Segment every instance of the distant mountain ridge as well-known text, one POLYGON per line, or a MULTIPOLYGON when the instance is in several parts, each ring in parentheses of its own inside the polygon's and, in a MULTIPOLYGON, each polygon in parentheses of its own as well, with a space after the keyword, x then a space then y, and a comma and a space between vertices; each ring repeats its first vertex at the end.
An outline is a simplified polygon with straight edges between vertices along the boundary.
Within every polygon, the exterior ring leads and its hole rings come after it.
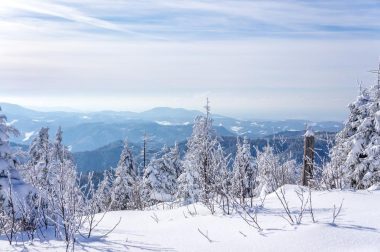
MULTIPOLYGON (((11 140, 19 144, 28 144, 34 138, 41 127, 50 127, 50 136, 53 137, 58 126, 62 126, 64 133, 64 144, 69 146, 73 152, 86 151, 94 150, 119 140, 127 139, 132 142, 137 144, 142 142, 143 134, 147 134, 153 146, 158 148, 164 144, 169 145, 173 145, 175 141, 180 142, 184 141, 190 136, 193 122, 195 117, 204 113, 196 110, 189 110, 181 108, 174 108, 160 107, 151 109, 140 113, 127 111, 104 111, 87 113, 79 112, 66 112, 62 111, 50 112, 43 112, 30 109, 14 104, 4 103, 0 103, 5 113, 8 117, 8 121, 19 129, 21 133, 21 137, 11 140)), ((241 120, 215 114, 213 114, 215 128, 219 136, 241 136, 245 135, 252 139, 258 138, 284 131, 300 131, 305 129, 306 124, 311 125, 315 131, 319 131, 338 132, 342 127, 342 122, 313 122, 306 120, 258 121, 253 121, 241 120)))
MULTIPOLYGON (((115 168, 120 156, 123 146, 123 141, 116 141, 112 143, 95 150, 73 153, 74 157, 79 171, 84 172, 94 171, 98 173, 102 173, 104 169, 115 168)), ((256 148, 261 150, 268 144, 275 147, 278 152, 287 155, 291 154, 294 159, 300 164, 303 159, 303 135, 306 131, 294 131, 290 132, 281 132, 274 135, 270 135, 262 138, 252 139, 249 140, 251 145, 251 154, 256 157, 256 148), (282 137, 286 138, 285 142, 282 137)), ((316 158, 315 160, 318 165, 324 160, 328 160, 328 154, 329 142, 325 140, 329 137, 333 142, 335 134, 331 133, 322 132, 316 134, 316 144, 315 142, 316 158)), ((220 142, 225 153, 227 155, 233 160, 237 151, 236 146, 237 137, 231 136, 224 136, 220 138, 220 142)), ((142 161, 142 144, 130 143, 129 144, 137 164, 141 167, 142 161)), ((147 162, 156 153, 160 151, 161 147, 148 144, 147 153, 147 162)), ((180 151, 182 157, 186 150, 186 141, 183 141, 178 144, 180 151)))

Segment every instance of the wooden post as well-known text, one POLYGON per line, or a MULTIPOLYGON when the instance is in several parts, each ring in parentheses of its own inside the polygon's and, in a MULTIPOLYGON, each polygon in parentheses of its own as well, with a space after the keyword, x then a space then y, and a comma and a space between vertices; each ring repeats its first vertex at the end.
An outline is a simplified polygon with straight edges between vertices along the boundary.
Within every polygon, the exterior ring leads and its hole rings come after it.
POLYGON ((147 135, 145 131, 144 135, 143 144, 143 168, 145 172, 146 164, 146 149, 147 135))
POLYGON ((304 137, 304 153, 303 164, 302 181, 302 185, 304 186, 308 186, 310 185, 310 181, 313 177, 313 173, 314 153, 314 149, 315 139, 313 131, 310 129, 308 129, 305 134, 304 137))

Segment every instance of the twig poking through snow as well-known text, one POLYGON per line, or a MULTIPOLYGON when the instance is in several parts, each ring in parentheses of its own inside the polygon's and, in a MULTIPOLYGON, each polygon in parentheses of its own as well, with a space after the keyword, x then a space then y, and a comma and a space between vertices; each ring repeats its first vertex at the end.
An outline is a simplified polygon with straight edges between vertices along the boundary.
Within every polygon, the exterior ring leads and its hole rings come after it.
POLYGON ((159 220, 158 216, 154 213, 153 212, 153 216, 150 217, 157 223, 159 222, 159 220))
POLYGON ((312 195, 310 187, 308 188, 309 192, 309 204, 310 212, 313 223, 316 223, 315 216, 314 218, 314 213, 312 203, 312 195))
POLYGON ((211 243, 214 241, 210 239, 208 235, 208 230, 206 235, 205 233, 204 233, 198 228, 199 233, 203 235, 201 236, 203 236, 211 243))
POLYGON ((187 206, 188 213, 193 217, 197 215, 198 213, 197 214, 197 210, 194 203, 193 206, 194 212, 191 212, 189 208, 189 206, 187 206))
POLYGON ((285 220, 289 222, 290 225, 292 225, 295 223, 292 217, 288 202, 286 199, 284 187, 280 187, 279 189, 280 190, 275 190, 274 192, 279 200, 284 209, 286 214, 288 218, 287 218, 284 216, 282 216, 285 220), (281 193, 279 195, 278 191, 281 193))
POLYGON ((122 219, 121 216, 116 224, 115 224, 113 228, 103 235, 98 238, 102 238, 107 236, 115 230, 116 228, 120 223, 122 219))
POLYGON ((245 237, 247 237, 247 235, 240 231, 238 232, 245 237))
POLYGON ((332 224, 335 225, 335 221, 336 219, 339 215, 341 211, 344 199, 343 199, 338 209, 337 209, 335 204, 334 203, 333 215, 332 224))
POLYGON ((183 210, 183 214, 186 219, 188 218, 183 210))
MULTIPOLYGON (((303 188, 301 187, 300 187, 296 190, 295 191, 296 193, 301 205, 300 204, 300 209, 298 214, 294 216, 297 225, 301 224, 304 212, 306 211, 306 207, 309 201, 309 199, 308 197, 305 201, 304 192, 305 192, 303 188)), ((310 194, 309 195, 310 197, 310 194)))

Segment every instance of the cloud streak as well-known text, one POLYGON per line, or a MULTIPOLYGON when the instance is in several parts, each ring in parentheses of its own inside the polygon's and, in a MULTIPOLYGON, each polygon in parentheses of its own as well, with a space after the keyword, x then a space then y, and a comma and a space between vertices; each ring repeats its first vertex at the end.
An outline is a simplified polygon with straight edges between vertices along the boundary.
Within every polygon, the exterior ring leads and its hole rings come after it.
POLYGON ((19 0, 12 0, 3 2, 0 11, 11 22, 20 23, 20 17, 24 26, 28 26, 29 21, 43 21, 43 24, 51 28, 45 33, 55 33, 54 25, 61 29, 65 29, 63 22, 68 32, 78 29, 83 33, 99 35, 103 33, 107 37, 126 37, 146 40, 153 39, 201 39, 205 40, 210 39, 231 38, 238 39, 273 36, 286 37, 292 36, 303 37, 313 36, 318 37, 351 37, 359 34, 378 38, 380 31, 380 2, 367 0, 358 2, 327 1, 232 1, 222 0, 216 1, 212 0, 206 1, 193 0, 181 1, 176 0, 134 1, 99 0, 89 1, 41 1, 31 0, 27 1, 19 0), (66 23, 75 21, 76 25, 66 23), (61 19, 52 19, 47 17, 55 17, 61 19))
MULTIPOLYGON (((75 22, 87 24, 95 27, 117 31, 124 31, 123 28, 111 22, 89 16, 78 10, 74 8, 72 8, 59 4, 52 4, 47 2, 37 1, 19 1, 6 1, 3 6, 4 9, 9 8, 17 11, 21 11, 30 12, 36 14, 44 14, 44 15, 57 17, 75 22)), ((39 18, 44 19, 43 16, 39 18)))

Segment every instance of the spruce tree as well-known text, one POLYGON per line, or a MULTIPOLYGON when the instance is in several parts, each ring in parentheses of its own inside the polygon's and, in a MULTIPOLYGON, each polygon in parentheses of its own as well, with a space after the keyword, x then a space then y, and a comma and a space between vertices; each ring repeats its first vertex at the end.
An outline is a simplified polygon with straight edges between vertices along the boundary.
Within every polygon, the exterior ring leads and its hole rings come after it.
POLYGON ((263 196, 274 191, 281 186, 287 184, 294 184, 296 181, 296 176, 297 166, 295 160, 289 158, 283 159, 279 155, 275 153, 274 149, 268 144, 262 151, 258 151, 257 156, 257 177, 256 181, 255 194, 258 196, 263 196))
POLYGON ((228 169, 228 164, 229 156, 226 156, 220 144, 218 142, 217 147, 213 153, 213 165, 212 163, 213 171, 212 188, 213 188, 212 192, 214 192, 214 196, 217 195, 221 197, 223 201, 227 200, 227 205, 228 203, 228 196, 230 195, 231 185, 231 175, 228 169))
POLYGON ((206 111, 206 116, 197 116, 194 123, 192 134, 187 143, 187 151, 184 158, 183 165, 183 172, 179 178, 179 196, 183 199, 185 203, 189 203, 196 202, 200 200, 207 205, 212 197, 213 181, 215 170, 213 166, 214 160, 213 161, 214 155, 218 147, 218 141, 215 133, 212 127, 212 119, 210 113, 210 108, 207 100, 206 111))
POLYGON ((171 149, 170 147, 170 151, 168 154, 168 158, 173 165, 176 173, 176 177, 178 178, 182 172, 183 169, 182 164, 180 157, 180 152, 179 147, 176 141, 174 145, 171 149))
POLYGON ((116 210, 121 210, 126 209, 132 206, 135 195, 134 192, 134 188, 136 187, 137 179, 135 164, 131 150, 129 148, 126 140, 117 166, 115 170, 115 178, 112 185, 111 194, 112 204, 113 204, 112 208, 116 210))
POLYGON ((98 211, 101 212, 108 210, 110 206, 111 202, 111 197, 110 199, 111 193, 111 188, 113 180, 112 174, 108 171, 106 169, 103 173, 103 178, 100 182, 96 191, 96 195, 98 204, 98 211))
MULTIPOLYGON (((19 136, 19 131, 12 126, 7 124, 7 117, 2 113, 1 106, 0 109, 0 208, 1 216, 6 217, 4 218, 10 217, 9 221, 12 221, 12 227, 14 222, 20 220, 19 210, 28 208, 31 199, 34 195, 35 191, 33 187, 23 181, 17 169, 19 163, 14 151, 10 146, 9 141, 10 136, 19 136)), ((29 220, 24 218, 24 225, 29 225, 29 220)), ((3 225, 8 225, 7 220, 5 220, 5 224, 3 221, 3 225)), ((30 216, 32 216, 32 212, 30 212, 30 216)), ((11 230, 12 233, 15 230, 11 230)))
POLYGON ((363 189, 380 182, 380 90, 380 83, 367 89, 363 88, 355 101, 349 105, 349 116, 341 132, 337 133, 335 144, 330 153, 331 161, 324 169, 323 175, 327 186, 333 188, 348 188, 363 189))
POLYGON ((62 140, 63 142, 63 132, 60 126, 59 126, 56 133, 55 140, 51 147, 52 148, 51 153, 51 159, 59 162, 63 162, 65 159, 69 159, 71 160, 73 159, 70 152, 67 147, 63 145, 62 140))
POLYGON ((150 162, 144 172, 143 180, 143 184, 144 198, 147 202, 153 203, 158 202, 164 202, 173 200, 174 194, 177 192, 176 169, 173 157, 170 149, 164 146, 161 152, 162 153, 161 157, 154 157, 150 162))
POLYGON ((257 169, 254 162, 250 149, 250 145, 247 137, 244 138, 242 145, 238 139, 237 143, 237 151, 233 167, 233 177, 232 182, 233 194, 238 197, 243 201, 245 197, 253 197, 253 193, 256 181, 256 177, 257 169))
POLYGON ((49 142, 49 128, 41 128, 38 134, 34 139, 31 144, 29 150, 29 160, 27 164, 27 169, 25 169, 25 177, 31 184, 37 188, 41 188, 45 187, 48 183, 49 171, 49 165, 51 154, 51 145, 49 142))

